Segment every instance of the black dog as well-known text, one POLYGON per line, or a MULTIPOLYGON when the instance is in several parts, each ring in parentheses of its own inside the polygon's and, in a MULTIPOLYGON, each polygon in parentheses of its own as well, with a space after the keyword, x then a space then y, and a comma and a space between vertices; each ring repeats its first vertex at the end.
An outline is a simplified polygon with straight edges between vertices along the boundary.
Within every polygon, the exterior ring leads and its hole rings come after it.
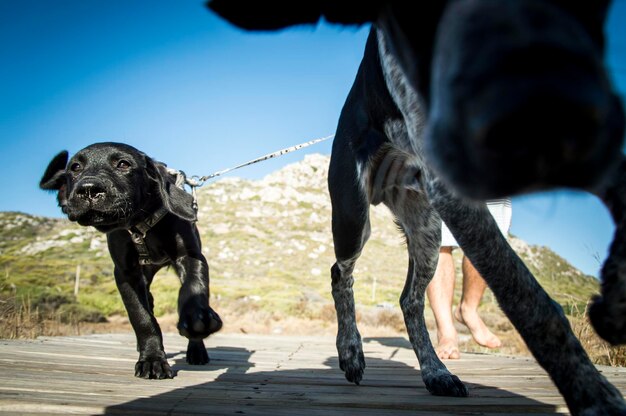
POLYGON ((387 52, 379 54, 384 66, 400 68, 397 83, 389 88, 399 110, 406 119, 412 151, 424 158, 424 163, 456 193, 471 198, 486 199, 557 187, 579 188, 599 195, 609 207, 617 226, 610 254, 602 269, 602 295, 595 298, 589 313, 593 326, 600 336, 613 344, 626 344, 626 268, 617 266, 626 263, 626 230, 621 224, 626 221, 617 209, 625 204, 616 203, 617 178, 621 176, 625 125, 624 108, 610 81, 603 61, 605 42, 603 28, 611 0, 578 2, 563 0, 448 0, 414 5, 410 2, 384 0, 360 2, 350 0, 297 2, 233 0, 211 0, 207 5, 226 19, 245 29, 273 30, 300 23, 317 23, 321 17, 339 24, 359 24, 371 22, 386 36, 387 52), (406 89, 415 90, 414 94, 403 94, 406 89))
POLYGON ((51 161, 40 183, 41 189, 58 191, 57 197, 60 206, 69 219, 85 226, 92 226, 107 235, 109 251, 115 266, 114 272, 117 285, 136 335, 139 359, 135 366, 135 376, 145 378, 173 378, 174 374, 166 359, 161 331, 153 313, 153 298, 149 289, 154 276, 163 266, 173 266, 182 283, 178 298, 179 332, 189 339, 186 359, 189 364, 205 364, 210 361, 202 339, 222 328, 221 318, 209 307, 209 287, 208 264, 201 252, 201 242, 195 223, 196 216, 192 204, 192 197, 176 184, 176 177, 167 170, 165 165, 155 161, 131 146, 117 143, 97 143, 80 150, 68 163, 68 153, 64 150, 51 161))
MULTIPOLYGON (((545 292, 504 239, 484 204, 469 202, 448 189, 424 158, 424 131, 427 127, 424 104, 404 75, 404 71, 392 52, 384 31, 374 29, 370 35, 358 74, 341 113, 333 147, 328 181, 333 210, 332 225, 337 263, 331 268, 332 292, 337 312, 338 326, 337 344, 340 365, 348 380, 359 383, 365 367, 361 338, 356 325, 352 286, 354 266, 369 236, 369 204, 384 203, 391 209, 406 236, 409 253, 409 267, 407 279, 400 301, 410 339, 419 361, 421 373, 427 389, 435 395, 467 396, 467 389, 456 376, 452 375, 438 358, 431 344, 423 317, 425 289, 434 273, 440 239, 440 217, 444 220, 467 255, 489 284, 504 311, 516 327, 539 362, 547 371, 564 397, 573 414, 624 415, 626 406, 620 392, 597 371, 573 333, 560 307, 545 292)), ((605 195, 622 219, 624 206, 620 193, 626 180, 618 175, 608 181, 614 185, 605 195)), ((254 21, 255 14, 246 14, 245 18, 254 21)))
POLYGON ((406 237, 409 254, 409 267, 407 279, 400 301, 409 337, 418 358, 423 379, 428 390, 436 395, 466 396, 468 391, 458 378, 450 373, 438 358, 431 344, 423 317, 425 289, 435 271, 440 241, 440 217, 444 219, 465 253, 488 282, 504 311, 520 333, 540 364, 546 369, 561 392, 573 414, 625 414, 626 406, 620 393, 596 370, 573 333, 560 307, 548 296, 504 239, 484 204, 473 203, 454 195, 428 167, 420 157, 415 155, 405 119, 389 89, 406 101, 417 100, 410 89, 402 89, 399 66, 390 55, 381 60, 379 55, 389 51, 383 31, 373 29, 370 34, 361 66, 341 114, 333 146, 328 180, 332 204, 332 227, 337 261, 332 268, 332 291, 336 308, 339 328, 337 342, 340 364, 348 380, 359 383, 365 366, 360 336, 356 325, 352 287, 354 266, 369 235, 368 205, 382 203, 389 207, 406 237))

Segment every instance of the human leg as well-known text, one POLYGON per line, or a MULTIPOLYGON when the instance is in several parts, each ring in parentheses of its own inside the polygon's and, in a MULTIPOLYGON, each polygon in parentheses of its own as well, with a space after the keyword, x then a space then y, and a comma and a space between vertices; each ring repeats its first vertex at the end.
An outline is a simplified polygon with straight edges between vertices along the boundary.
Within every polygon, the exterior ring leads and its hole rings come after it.
POLYGON ((474 340, 480 345, 489 348, 497 348, 501 346, 501 341, 496 335, 492 333, 478 314, 478 307, 487 285, 485 281, 480 275, 468 258, 464 255, 462 264, 463 278, 463 286, 462 297, 459 306, 455 310, 454 315, 457 320, 467 326, 471 333, 474 340))
POLYGON ((435 274, 427 288, 427 294, 431 308, 435 317, 437 332, 438 344, 435 349, 439 358, 444 359, 457 359, 461 356, 458 347, 458 341, 457 332, 454 326, 452 315, 452 306, 455 278, 455 273, 452 255, 452 246, 440 247, 438 263, 435 274))

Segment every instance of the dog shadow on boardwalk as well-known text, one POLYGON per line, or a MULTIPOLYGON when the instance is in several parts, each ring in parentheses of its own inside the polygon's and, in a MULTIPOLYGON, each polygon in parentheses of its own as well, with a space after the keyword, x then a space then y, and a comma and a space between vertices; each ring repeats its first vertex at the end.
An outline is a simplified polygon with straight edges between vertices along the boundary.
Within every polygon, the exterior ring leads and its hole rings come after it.
MULTIPOLYGON (((265 370, 269 362, 254 364, 255 351, 237 347, 219 346, 210 349, 211 361, 207 366, 188 366, 182 358, 175 359, 173 367, 180 377, 185 377, 186 372, 223 372, 205 383, 180 388, 137 399, 107 408, 105 414, 168 415, 206 414, 211 415, 231 414, 304 415, 420 415, 443 414, 447 415, 464 414, 557 414, 557 407, 496 387, 465 382, 471 394, 469 398, 434 397, 425 388, 419 370, 393 358, 399 350, 411 349, 410 343, 402 338, 365 338, 367 369, 359 387, 345 380, 336 356, 327 357, 323 363, 299 361, 299 357, 276 363, 276 368, 265 370), (367 357, 367 344, 371 342, 377 342, 392 349, 390 359, 367 357)), ((144 382, 163 383, 169 382, 151 380, 144 382)), ((171 356, 178 357, 184 356, 184 352, 171 356)), ((458 374, 462 380, 464 374, 458 374)))

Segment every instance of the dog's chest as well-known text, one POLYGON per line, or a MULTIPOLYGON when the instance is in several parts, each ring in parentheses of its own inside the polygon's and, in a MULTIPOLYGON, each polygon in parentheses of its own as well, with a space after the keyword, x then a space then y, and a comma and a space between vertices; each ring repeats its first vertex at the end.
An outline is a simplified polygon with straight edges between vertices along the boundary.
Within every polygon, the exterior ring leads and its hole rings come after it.
POLYGON ((141 266, 155 266, 160 267, 171 263, 167 242, 160 235, 150 232, 143 235, 138 233, 134 236, 129 230, 120 229, 107 233, 107 239, 110 256, 115 264, 123 269, 135 269, 141 266))
POLYGON ((169 262, 169 260, 164 250, 160 246, 160 241, 149 234, 143 235, 139 232, 129 231, 130 238, 138 257, 138 261, 141 266, 156 265, 164 265, 169 262))

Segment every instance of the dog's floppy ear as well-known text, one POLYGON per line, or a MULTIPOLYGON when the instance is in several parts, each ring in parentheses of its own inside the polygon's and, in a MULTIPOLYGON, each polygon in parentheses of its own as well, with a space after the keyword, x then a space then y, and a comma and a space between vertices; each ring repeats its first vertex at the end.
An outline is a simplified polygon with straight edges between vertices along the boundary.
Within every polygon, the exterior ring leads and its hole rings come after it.
POLYGON ((39 185, 41 189, 48 190, 60 190, 64 183, 64 174, 68 159, 68 151, 62 151, 54 157, 47 167, 39 185))
POLYGON ((289 26, 301 24, 315 24, 323 17, 330 22, 344 24, 362 24, 375 21, 383 2, 351 0, 337 1, 320 0, 291 1, 287 2, 274 0, 211 0, 206 3, 208 8, 231 23, 246 30, 273 30, 285 28, 289 26))
POLYGON ((156 186, 160 197, 166 209, 171 213, 187 221, 196 221, 196 213, 193 207, 193 197, 183 189, 179 188, 172 179, 165 166, 161 163, 156 162, 146 156, 147 164, 147 171, 149 178, 156 182, 156 186))

